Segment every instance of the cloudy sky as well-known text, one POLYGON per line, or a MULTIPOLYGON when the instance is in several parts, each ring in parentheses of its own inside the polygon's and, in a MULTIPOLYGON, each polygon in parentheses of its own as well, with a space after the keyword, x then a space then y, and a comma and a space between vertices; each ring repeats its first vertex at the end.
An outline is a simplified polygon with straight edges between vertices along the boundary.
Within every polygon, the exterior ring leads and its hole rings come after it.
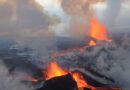
POLYGON ((105 21, 106 26, 110 27, 112 25, 108 25, 112 22, 115 22, 117 26, 115 27, 128 28, 129 28, 129 21, 128 16, 130 15, 129 11, 130 9, 128 3, 124 4, 122 4, 121 0, 115 0, 113 3, 113 0, 107 0, 105 4, 98 4, 94 5, 91 4, 96 2, 90 2, 87 0, 38 0, 0 0, 0 36, 8 36, 14 38, 23 38, 27 37, 27 38, 47 36, 47 37, 52 36, 58 35, 65 36, 82 36, 86 34, 88 30, 89 24, 89 20, 93 15, 97 15, 97 17, 101 19, 104 23, 105 21), (91 7, 93 6, 93 10, 90 10, 90 6, 91 7))

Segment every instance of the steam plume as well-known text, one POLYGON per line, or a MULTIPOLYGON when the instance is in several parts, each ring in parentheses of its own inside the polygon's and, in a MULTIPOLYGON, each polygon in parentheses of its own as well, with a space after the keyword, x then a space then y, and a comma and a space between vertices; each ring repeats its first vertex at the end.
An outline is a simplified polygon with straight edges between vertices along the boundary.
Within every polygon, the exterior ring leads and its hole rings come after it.
POLYGON ((8 70, 1 61, 0 59, 0 89, 3 90, 32 90, 30 88, 22 84, 19 79, 15 79, 18 77, 13 77, 9 74, 8 70))
POLYGON ((105 12, 105 16, 104 14, 105 18, 105 22, 107 26, 107 27, 111 28, 111 27, 115 25, 113 24, 115 24, 118 17, 120 13, 121 6, 122 2, 122 0, 108 0, 106 1, 107 5, 107 8, 105 12))

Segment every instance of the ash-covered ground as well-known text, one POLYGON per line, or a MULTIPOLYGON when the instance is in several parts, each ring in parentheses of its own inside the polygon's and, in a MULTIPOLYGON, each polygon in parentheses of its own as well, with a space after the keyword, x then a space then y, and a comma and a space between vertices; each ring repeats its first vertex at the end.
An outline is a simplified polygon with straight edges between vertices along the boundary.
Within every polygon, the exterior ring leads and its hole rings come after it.
MULTIPOLYGON (((113 40, 111 43, 105 42, 98 42, 97 46, 91 47, 84 49, 84 52, 76 51, 68 51, 64 54, 66 55, 60 56, 55 58, 60 65, 61 67, 71 69, 83 69, 85 73, 89 74, 90 76, 94 77, 95 81, 97 78, 97 81, 102 82, 106 84, 112 84, 116 86, 118 86, 122 88, 129 88, 130 80, 129 75, 130 77, 130 65, 129 67, 130 59, 130 44, 129 35, 121 34, 114 34, 113 40), (105 81, 100 78, 95 77, 97 73, 99 77, 101 75, 105 76, 115 83, 110 83, 105 81), (88 72, 91 71, 91 73, 88 72), (118 38, 120 37, 121 39, 118 38)), ((42 77, 42 70, 46 67, 48 62, 49 62, 54 58, 51 58, 51 54, 55 52, 55 51, 49 53, 48 56, 45 56, 40 53, 37 53, 38 51, 34 49, 27 47, 22 47, 14 41, 8 39, 2 38, 0 44, 0 63, 0 81, 1 85, 0 88, 6 88, 3 90, 7 90, 7 88, 10 88, 10 90, 14 90, 18 88, 20 88, 20 90, 29 90, 30 86, 27 85, 27 86, 22 83, 21 82, 21 77, 26 76, 38 77, 42 77), (19 87, 13 87, 17 85, 19 87)), ((83 39, 79 41, 68 38, 59 38, 59 36, 57 40, 56 38, 56 44, 57 48, 56 52, 58 51, 59 53, 67 50, 68 49, 77 48, 82 48, 85 44, 86 42, 86 46, 88 40, 83 39)))

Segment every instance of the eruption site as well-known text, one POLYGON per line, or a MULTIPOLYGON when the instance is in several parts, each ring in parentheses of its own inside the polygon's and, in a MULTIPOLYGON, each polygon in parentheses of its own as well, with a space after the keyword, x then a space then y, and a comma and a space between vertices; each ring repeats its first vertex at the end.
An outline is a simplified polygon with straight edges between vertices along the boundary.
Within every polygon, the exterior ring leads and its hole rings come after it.
POLYGON ((130 64, 129 66, 130 60, 130 31, 129 33, 130 25, 130 11, 129 0, 9 0, 0 0, 0 90, 130 90, 130 64))

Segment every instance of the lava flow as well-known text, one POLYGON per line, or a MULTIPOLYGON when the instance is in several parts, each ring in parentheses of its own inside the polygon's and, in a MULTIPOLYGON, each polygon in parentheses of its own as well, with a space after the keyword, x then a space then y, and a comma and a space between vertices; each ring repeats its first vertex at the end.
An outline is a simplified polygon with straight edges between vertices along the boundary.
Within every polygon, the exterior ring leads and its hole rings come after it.
POLYGON ((93 40, 92 39, 89 43, 89 46, 96 46, 96 42, 93 40))
POLYGON ((52 62, 49 64, 49 68, 48 66, 45 77, 46 80, 59 76, 61 76, 65 75, 69 73, 71 74, 73 78, 76 82, 79 90, 83 90, 83 88, 85 88, 86 86, 86 88, 90 86, 86 83, 86 82, 81 74, 77 73, 73 73, 68 71, 68 72, 64 70, 61 68, 60 69, 60 65, 59 67, 56 62, 52 62))
POLYGON ((64 56, 71 52, 80 52, 81 53, 87 51, 85 50, 91 46, 96 46, 97 45, 96 41, 102 41, 111 42, 112 40, 113 39, 109 38, 107 30, 103 24, 99 22, 97 18, 95 17, 93 17, 90 22, 90 24, 89 37, 94 38, 90 40, 87 47, 87 44, 85 47, 75 48, 68 49, 64 51, 60 52, 56 52, 51 55, 52 58, 54 59, 55 58, 64 56))
POLYGON ((55 61, 52 62, 51 61, 47 69, 46 68, 45 77, 46 80, 56 77, 64 75, 68 74, 66 73, 68 72, 59 67, 55 61))
POLYGON ((90 36, 91 37, 95 39, 98 40, 110 41, 110 39, 109 39, 107 30, 104 25, 100 23, 96 17, 94 17, 91 19, 90 26, 90 34, 89 32, 90 36))
MULTIPOLYGON (((93 17, 90 22, 90 30, 89 35, 90 37, 95 39, 98 40, 104 41, 111 42, 111 40, 108 36, 108 34, 107 30, 103 24, 99 22, 97 18, 95 17, 93 17)), ((91 46, 95 46, 96 44, 96 42, 92 40, 89 42, 90 47, 91 46)))

